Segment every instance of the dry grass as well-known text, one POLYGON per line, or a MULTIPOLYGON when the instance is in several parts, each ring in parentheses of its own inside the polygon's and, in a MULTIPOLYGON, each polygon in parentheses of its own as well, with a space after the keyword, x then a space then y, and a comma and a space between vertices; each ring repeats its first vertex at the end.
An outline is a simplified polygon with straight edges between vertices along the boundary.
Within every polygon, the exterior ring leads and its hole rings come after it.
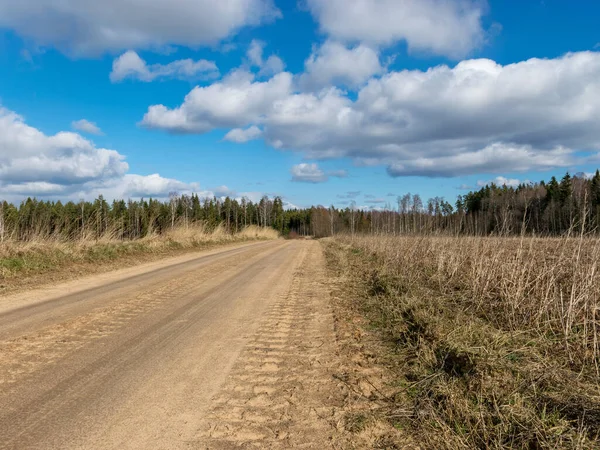
POLYGON ((378 237, 341 237, 327 245, 330 261, 346 272, 347 290, 351 307, 358 308, 388 345, 380 358, 392 371, 395 394, 390 397, 390 407, 411 410, 409 417, 393 424, 410 431, 425 448, 595 448, 600 430, 600 394, 598 381, 600 300, 600 277, 596 274, 600 257, 600 240, 589 238, 548 238, 378 237))
POLYGON ((257 240, 278 239, 278 234, 274 229, 251 226, 236 234, 229 233, 222 227, 210 229, 200 224, 187 227, 180 226, 161 235, 152 234, 141 239, 128 241, 116 239, 114 233, 107 233, 99 239, 83 238, 74 241, 57 238, 34 238, 25 242, 6 240, 0 244, 0 292, 5 292, 20 287, 24 281, 41 282, 40 277, 46 274, 56 275, 59 279, 69 277, 67 272, 88 273, 103 266, 109 270, 112 266, 129 265, 164 256, 231 243, 257 240))

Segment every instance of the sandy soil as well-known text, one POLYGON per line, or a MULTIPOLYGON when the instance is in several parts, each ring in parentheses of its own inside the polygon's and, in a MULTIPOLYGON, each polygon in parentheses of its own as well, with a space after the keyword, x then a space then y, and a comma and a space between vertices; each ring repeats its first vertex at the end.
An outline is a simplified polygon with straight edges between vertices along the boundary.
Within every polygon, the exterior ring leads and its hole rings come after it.
POLYGON ((320 244, 312 241, 273 241, 191 255, 0 298, 0 448, 100 448, 125 449, 222 448, 341 448, 340 408, 344 393, 332 375, 340 366, 320 244))

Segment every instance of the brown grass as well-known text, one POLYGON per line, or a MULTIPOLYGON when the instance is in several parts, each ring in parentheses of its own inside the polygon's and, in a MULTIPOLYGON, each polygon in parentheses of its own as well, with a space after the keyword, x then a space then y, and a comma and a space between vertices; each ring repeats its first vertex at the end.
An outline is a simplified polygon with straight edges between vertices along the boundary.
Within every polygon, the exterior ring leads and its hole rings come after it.
POLYGON ((222 227, 210 229, 201 224, 186 227, 180 226, 160 235, 152 234, 139 240, 120 240, 115 238, 113 233, 107 233, 99 239, 85 238, 74 240, 67 240, 59 238, 34 238, 26 242, 6 240, 0 244, 0 293, 21 288, 24 282, 36 284, 46 281, 46 276, 56 279, 65 279, 77 275, 128 265, 185 252, 238 242, 273 239, 278 238, 278 233, 273 229, 250 226, 236 234, 229 233, 222 227))
POLYGON ((387 343, 385 352, 379 351, 379 361, 391 369, 390 384, 395 390, 388 398, 389 408, 411 411, 408 418, 396 419, 395 425, 414 435, 424 448, 594 448, 600 433, 600 393, 598 384, 600 281, 597 271, 600 254, 600 240, 593 238, 575 238, 355 237, 345 236, 327 244, 330 262, 346 274, 348 306, 359 310, 369 321, 376 334, 387 343))

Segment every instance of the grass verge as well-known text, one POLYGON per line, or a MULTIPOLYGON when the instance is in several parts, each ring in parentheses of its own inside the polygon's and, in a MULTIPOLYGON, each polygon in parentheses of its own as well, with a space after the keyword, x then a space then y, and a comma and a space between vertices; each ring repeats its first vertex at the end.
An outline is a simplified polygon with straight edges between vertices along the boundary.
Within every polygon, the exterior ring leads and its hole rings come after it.
POLYGON ((87 274, 111 270, 116 268, 129 266, 165 257, 234 243, 258 240, 276 239, 278 235, 275 230, 251 226, 236 234, 227 233, 223 228, 209 230, 199 225, 187 227, 178 227, 162 235, 156 235, 132 241, 124 241, 108 238, 96 240, 84 239, 73 241, 68 241, 57 239, 34 240, 26 242, 6 241, 0 244, 0 294, 45 283, 68 279, 87 274))
POLYGON ((338 279, 337 316, 352 322, 355 357, 361 352, 365 376, 346 380, 360 390, 360 383, 373 385, 362 405, 348 415, 347 428, 361 434, 387 425, 379 441, 379 448, 598 448, 600 431, 600 397, 596 332, 600 282, 595 276, 599 243, 595 240, 563 239, 456 238, 419 237, 342 237, 324 243, 329 268, 338 279))

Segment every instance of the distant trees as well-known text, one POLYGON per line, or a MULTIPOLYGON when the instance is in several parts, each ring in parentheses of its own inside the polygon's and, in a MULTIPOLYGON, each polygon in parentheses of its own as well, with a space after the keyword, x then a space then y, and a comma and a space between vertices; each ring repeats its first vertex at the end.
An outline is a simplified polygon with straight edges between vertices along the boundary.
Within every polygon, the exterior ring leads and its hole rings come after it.
POLYGON ((283 234, 293 231, 300 235, 311 234, 310 213, 302 210, 284 210, 281 198, 270 199, 264 196, 258 203, 254 203, 245 198, 239 200, 228 197, 224 199, 210 198, 201 199, 196 195, 187 196, 172 192, 166 202, 153 199, 129 200, 116 200, 110 204, 101 196, 91 202, 81 201, 77 203, 56 201, 41 201, 30 197, 19 205, 0 200, 0 239, 9 238, 20 240, 30 240, 34 238, 58 237, 68 239, 88 238, 97 239, 104 236, 110 236, 119 239, 136 239, 155 233, 161 233, 176 226, 187 226, 200 221, 209 227, 223 226, 231 232, 236 232, 249 225, 256 225, 273 227, 283 234))
POLYGON ((370 210, 357 210, 354 201, 346 209, 311 207, 311 227, 315 236, 322 237, 341 232, 379 234, 457 234, 476 235, 533 233, 543 235, 558 235, 568 233, 600 233, 600 170, 590 177, 580 173, 573 176, 567 173, 559 182, 554 176, 549 182, 529 183, 513 187, 491 184, 458 197, 454 205, 438 196, 424 202, 418 194, 407 193, 398 197, 395 209, 388 205, 383 208, 370 210))
POLYGON ((389 204, 380 209, 360 210, 353 200, 347 208, 317 206, 304 209, 285 210, 281 198, 277 197, 271 199, 264 195, 256 204, 246 198, 236 199, 201 198, 194 194, 190 196, 171 193, 167 202, 152 199, 107 201, 101 196, 91 202, 65 203, 40 200, 29 198, 18 205, 0 201, 0 240, 9 239, 29 240, 36 237, 97 238, 108 235, 120 239, 136 239, 154 233, 161 233, 178 225, 188 226, 200 221, 209 227, 224 226, 229 232, 236 232, 249 225, 272 227, 284 235, 293 232, 298 235, 330 236, 341 232, 383 234, 458 234, 475 235, 533 233, 547 235, 558 235, 570 232, 600 233, 600 170, 590 177, 566 174, 559 182, 554 176, 547 182, 523 184, 515 187, 488 185, 458 197, 454 206, 442 197, 434 197, 424 202, 418 194, 407 193, 398 197, 395 209, 389 204))
POLYGON ((600 223, 600 197, 597 190, 600 185, 600 172, 596 171, 594 175, 589 178, 580 173, 572 177, 568 172, 559 182, 554 176, 547 182, 523 184, 516 187, 489 185, 460 197, 457 202, 457 208, 465 214, 465 224, 461 231, 470 234, 483 235, 493 233, 517 233, 522 232, 556 235, 568 232, 598 232, 600 223))

